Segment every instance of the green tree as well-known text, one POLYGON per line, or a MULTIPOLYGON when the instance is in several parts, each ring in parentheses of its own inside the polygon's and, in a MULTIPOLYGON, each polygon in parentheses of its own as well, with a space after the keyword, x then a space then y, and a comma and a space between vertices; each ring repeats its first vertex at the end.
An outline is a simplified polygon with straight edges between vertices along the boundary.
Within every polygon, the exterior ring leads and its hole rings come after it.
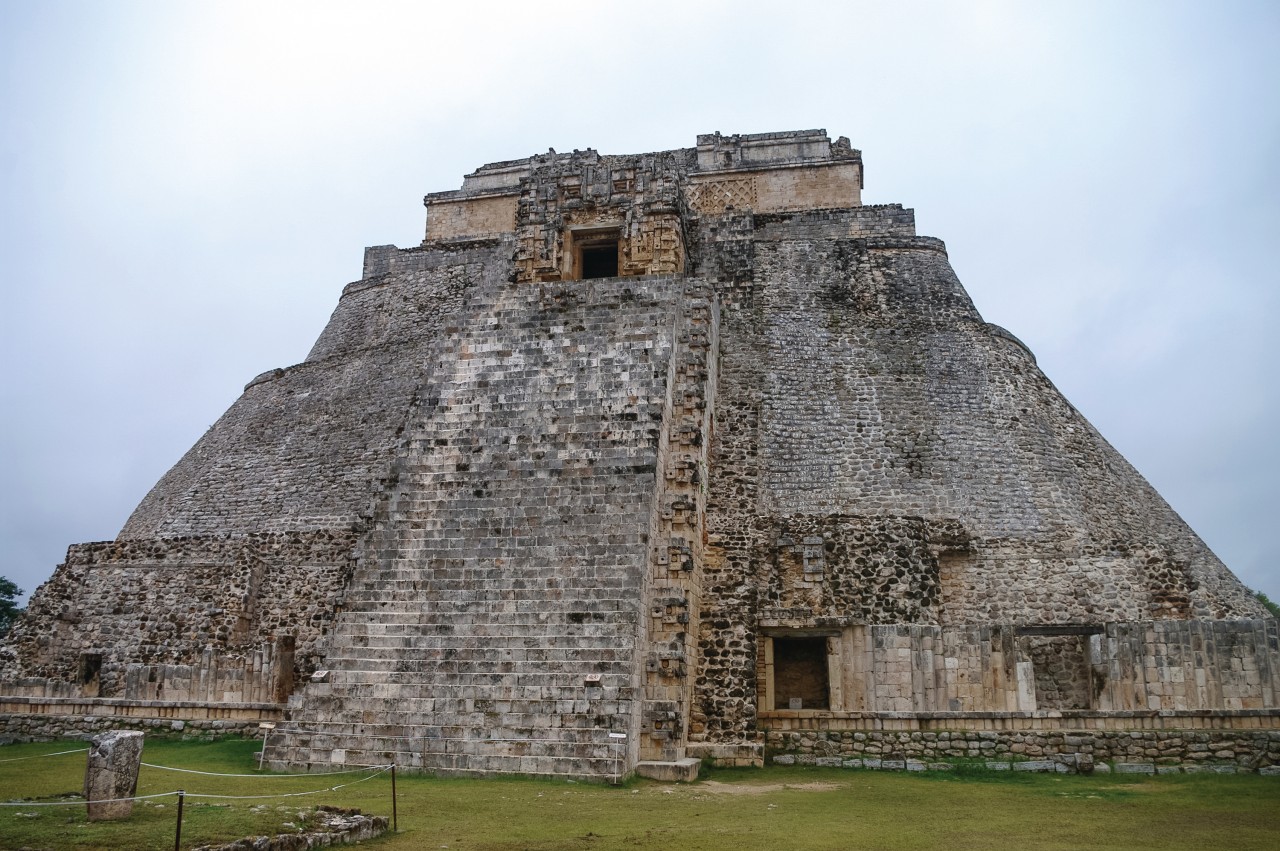
POLYGON ((1259 591, 1255 593, 1256 598, 1269 610, 1272 616, 1280 618, 1280 605, 1270 600, 1265 593, 1259 591))
POLYGON ((0 636, 4 636, 13 622, 22 611, 17 605, 16 600, 24 592, 15 583, 0 575, 0 636))

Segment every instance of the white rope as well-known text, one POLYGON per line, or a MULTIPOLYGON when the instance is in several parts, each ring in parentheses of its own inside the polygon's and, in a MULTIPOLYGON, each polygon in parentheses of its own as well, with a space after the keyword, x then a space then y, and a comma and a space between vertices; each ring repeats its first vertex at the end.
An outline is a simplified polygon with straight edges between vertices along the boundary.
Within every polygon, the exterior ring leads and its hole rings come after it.
POLYGON ((141 762, 141 765, 151 768, 207 776, 241 778, 276 779, 288 779, 303 776, 313 777, 357 773, 376 768, 382 768, 382 765, 365 766, 344 770, 303 775, 295 774, 241 774, 219 773, 173 767, 141 762))
MULTIPOLYGON (((390 770, 393 766, 388 764, 381 766, 371 766, 379 770, 370 775, 348 783, 311 791, 248 796, 223 795, 208 793, 195 793, 175 791, 117 799, 91 800, 84 799, 55 802, 0 802, 0 806, 19 807, 54 806, 83 806, 89 804, 99 804, 145 800, 173 796, 183 796, 188 798, 243 800, 269 799, 305 796, 331 792, 373 779, 390 770)), ((280 775, 298 779, 307 775, 280 775)), ((218 776, 260 776, 258 775, 214 775, 218 776)), ((354 772, 331 772, 332 774, 353 773, 354 772)))
MULTIPOLYGON (((199 798, 233 800, 244 800, 267 799, 306 796, 330 792, 370 780, 390 770, 391 765, 387 765, 377 772, 361 779, 327 788, 307 792, 281 793, 270 795, 238 796, 200 793, 184 793, 189 798, 199 798)), ((297 777, 303 775, 293 775, 297 777)))
POLYGON ((149 795, 115 799, 88 800, 83 798, 78 800, 54 802, 0 802, 0 806, 17 807, 52 806, 83 806, 87 804, 99 804, 152 799, 176 795, 180 793, 174 791, 149 795))
POLYGON ((0 760, 0 763, 6 763, 10 762, 44 758, 69 754, 85 752, 89 750, 87 747, 78 749, 24 757, 0 760))

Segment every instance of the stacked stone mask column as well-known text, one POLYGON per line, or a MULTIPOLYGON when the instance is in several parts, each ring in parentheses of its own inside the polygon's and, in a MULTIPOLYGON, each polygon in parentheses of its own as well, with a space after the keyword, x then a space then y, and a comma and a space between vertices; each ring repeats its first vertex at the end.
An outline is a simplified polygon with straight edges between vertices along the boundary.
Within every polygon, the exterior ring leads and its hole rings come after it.
POLYGON ((709 287, 698 279, 685 279, 668 395, 664 413, 663 450, 659 453, 658 484, 655 494, 656 513, 651 555, 640 756, 644 760, 667 762, 684 758, 697 664, 697 640, 702 602, 703 558, 706 530, 706 490, 718 344, 718 309, 709 287))

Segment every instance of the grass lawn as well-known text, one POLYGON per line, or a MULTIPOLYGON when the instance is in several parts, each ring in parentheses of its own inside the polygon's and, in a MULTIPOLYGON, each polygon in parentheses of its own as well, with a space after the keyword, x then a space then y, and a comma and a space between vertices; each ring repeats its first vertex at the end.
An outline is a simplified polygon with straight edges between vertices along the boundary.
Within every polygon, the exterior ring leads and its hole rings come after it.
MULTIPOLYGON (((675 787, 637 780, 621 787, 538 779, 444 779, 402 774, 398 778, 399 834, 363 844, 375 849, 688 849, 986 849, 1280 849, 1280 779, 1250 775, 1070 776, 995 772, 914 774, 777 766, 766 770, 715 770, 699 783, 675 787)), ((76 742, 0 746, 0 801, 27 800, 27 806, 0 807, 0 849, 172 849, 177 798, 139 801, 130 820, 89 824, 84 806, 34 807, 81 791, 85 753, 3 762, 81 747, 76 742)), ((391 779, 386 775, 318 795, 248 800, 186 799, 182 847, 258 834, 289 832, 302 813, 320 804, 359 808, 368 813, 391 815, 391 779)), ((239 796, 307 792, 360 779, 361 775, 223 778, 142 768, 138 795, 175 791, 239 796)), ((254 775, 256 742, 238 740, 204 743, 151 740, 146 745, 144 761, 167 766, 254 775)))

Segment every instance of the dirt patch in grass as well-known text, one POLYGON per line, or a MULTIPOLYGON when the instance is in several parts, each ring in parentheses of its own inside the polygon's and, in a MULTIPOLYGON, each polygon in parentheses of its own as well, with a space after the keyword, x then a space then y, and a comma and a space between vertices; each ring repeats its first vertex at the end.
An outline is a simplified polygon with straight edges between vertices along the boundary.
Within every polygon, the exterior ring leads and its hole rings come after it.
POLYGON ((692 787, 699 791, 728 795, 760 795, 790 790, 801 791, 827 792, 844 788, 844 784, 819 781, 796 783, 727 783, 709 780, 692 787))

